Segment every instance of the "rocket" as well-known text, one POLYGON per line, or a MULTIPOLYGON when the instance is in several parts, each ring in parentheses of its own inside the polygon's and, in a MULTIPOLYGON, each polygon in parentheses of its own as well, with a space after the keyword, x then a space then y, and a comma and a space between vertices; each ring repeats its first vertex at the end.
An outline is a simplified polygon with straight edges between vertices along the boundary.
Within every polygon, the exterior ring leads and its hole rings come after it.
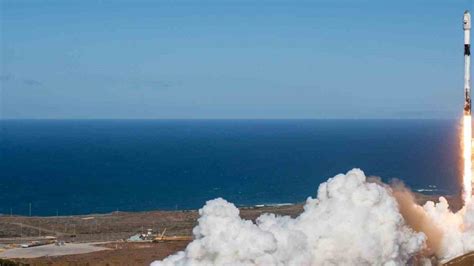
POLYGON ((470 39, 471 21, 471 17, 469 11, 465 11, 463 18, 464 40, 464 60, 465 64, 464 73, 464 95, 465 99, 464 106, 464 115, 471 115, 471 108, 470 75, 470 39))

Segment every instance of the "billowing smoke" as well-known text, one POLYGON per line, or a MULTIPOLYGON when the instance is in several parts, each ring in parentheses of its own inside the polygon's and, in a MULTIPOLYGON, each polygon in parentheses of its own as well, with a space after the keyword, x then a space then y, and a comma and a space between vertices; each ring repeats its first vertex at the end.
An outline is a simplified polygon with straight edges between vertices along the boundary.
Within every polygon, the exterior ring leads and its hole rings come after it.
POLYGON ((413 193, 401 182, 396 180, 391 183, 392 194, 396 199, 398 203, 400 212, 409 226, 416 231, 424 233, 427 238, 426 244, 426 248, 423 252, 423 256, 429 256, 435 254, 438 256, 442 256, 441 251, 443 232, 441 228, 437 225, 423 208, 423 207, 417 204, 413 193))
POLYGON ((416 204, 413 194, 400 182, 396 182, 391 185, 392 195, 396 198, 399 205, 399 209, 407 224, 416 231, 424 233, 427 238, 427 247, 422 254, 426 256, 434 254, 439 259, 444 261, 461 255, 474 250, 474 203, 471 201, 458 212, 452 212, 447 201, 444 197, 440 197, 438 204, 431 201, 426 202, 423 207, 416 204))
POLYGON ((287 216, 276 216, 272 214, 265 214, 259 217, 254 225, 253 221, 243 220, 239 217, 239 210, 232 204, 222 199, 210 200, 199 212, 201 216, 193 231, 195 239, 185 250, 151 265, 221 265, 232 264, 255 265, 322 265, 326 264, 353 265, 375 264, 380 265, 403 265, 413 256, 422 250, 426 239, 424 234, 415 232, 406 225, 400 212, 396 201, 384 187, 378 184, 366 182, 366 177, 361 170, 355 169, 345 174, 338 175, 319 186, 317 199, 308 198, 302 214, 294 219, 287 216))
POLYGON ((323 183, 319 187, 316 199, 308 198, 304 207, 304 211, 296 218, 271 214, 263 214, 254 222, 240 218, 238 209, 232 204, 220 198, 209 201, 199 212, 198 225, 193 229, 194 239, 185 249, 160 261, 155 261, 152 266, 179 265, 405 265, 413 260, 434 255, 440 259, 452 258, 474 249, 474 205, 469 205, 456 213, 450 211, 446 199, 440 198, 440 203, 427 202, 423 207, 416 204, 411 192, 398 182, 390 186, 377 182, 369 182, 361 170, 354 169, 345 174, 340 174, 323 183))
POLYGON ((444 198, 440 196, 439 203, 427 202, 423 207, 424 210, 437 227, 441 229, 443 233, 442 232, 441 244, 439 249, 436 253, 440 259, 449 259, 466 253, 474 250, 474 205, 471 201, 462 209, 456 213, 450 212, 448 201, 444 198))

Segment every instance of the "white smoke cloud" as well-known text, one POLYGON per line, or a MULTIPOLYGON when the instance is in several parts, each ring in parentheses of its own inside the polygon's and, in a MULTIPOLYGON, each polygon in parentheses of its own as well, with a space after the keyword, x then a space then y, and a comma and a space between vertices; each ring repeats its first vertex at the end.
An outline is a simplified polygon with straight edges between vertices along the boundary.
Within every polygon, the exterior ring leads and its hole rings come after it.
POLYGON ((474 250, 474 205, 472 202, 456 213, 451 212, 448 202, 444 197, 440 197, 439 203, 428 202, 422 207, 434 223, 441 229, 443 233, 439 250, 436 252, 439 258, 443 260, 447 260, 474 250))
MULTIPOLYGON (((195 239, 182 251, 168 257, 162 261, 153 262, 152 266, 185 265, 390 265, 404 265, 414 256, 425 248, 426 234, 416 232, 406 225, 405 221, 399 211, 397 202, 389 189, 380 184, 367 182, 364 173, 358 169, 353 169, 345 175, 341 174, 334 177, 319 186, 316 199, 308 198, 302 214, 294 219, 288 216, 276 216, 272 214, 263 214, 254 222, 240 218, 238 209, 232 204, 220 198, 209 201, 199 212, 198 224, 193 231, 195 239)), ((431 216, 441 212, 426 210, 431 216)), ((432 208, 443 210, 443 206, 437 205, 432 208)), ((474 214, 468 219, 474 222, 474 214)), ((453 221, 453 229, 458 224, 453 221)), ((451 253, 456 253, 457 249, 451 253)))

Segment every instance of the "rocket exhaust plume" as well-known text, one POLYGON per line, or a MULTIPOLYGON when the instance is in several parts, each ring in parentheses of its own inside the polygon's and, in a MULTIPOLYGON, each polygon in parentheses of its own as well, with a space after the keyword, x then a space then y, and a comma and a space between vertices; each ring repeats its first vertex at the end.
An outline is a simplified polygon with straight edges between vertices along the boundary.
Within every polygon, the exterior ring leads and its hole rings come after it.
POLYGON ((471 163, 472 158, 471 151, 472 147, 471 140, 472 136, 471 123, 471 115, 464 115, 463 122, 463 159, 464 163, 463 182, 463 199, 466 204, 471 200, 472 190, 472 161, 471 163))
POLYGON ((470 40, 471 18, 469 11, 465 11, 463 19, 464 39, 464 58, 465 62, 464 77, 464 94, 465 100, 464 104, 463 131, 462 139, 464 169, 463 174, 463 198, 465 203, 467 203, 471 200, 472 192, 472 141, 471 143, 472 135, 471 104, 470 81, 470 40))

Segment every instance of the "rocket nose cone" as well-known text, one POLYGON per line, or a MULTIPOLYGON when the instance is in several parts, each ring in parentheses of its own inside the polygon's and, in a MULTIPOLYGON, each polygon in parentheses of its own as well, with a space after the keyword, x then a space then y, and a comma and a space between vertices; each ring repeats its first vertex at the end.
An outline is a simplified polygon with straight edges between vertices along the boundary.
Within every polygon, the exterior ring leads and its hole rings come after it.
POLYGON ((471 26, 471 17, 469 11, 466 10, 464 13, 463 20, 463 26, 465 30, 470 30, 471 26))

